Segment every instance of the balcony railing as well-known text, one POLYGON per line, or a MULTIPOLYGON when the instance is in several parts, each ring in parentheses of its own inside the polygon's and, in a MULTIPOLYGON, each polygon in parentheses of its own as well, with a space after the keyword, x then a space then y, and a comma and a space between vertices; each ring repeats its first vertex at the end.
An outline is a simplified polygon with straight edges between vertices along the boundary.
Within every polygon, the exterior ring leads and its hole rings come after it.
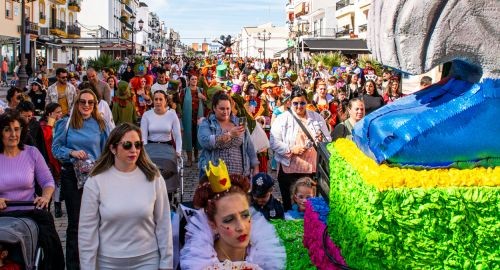
POLYGON ((335 28, 323 28, 321 29, 317 29, 313 31, 311 33, 313 37, 335 37, 336 35, 337 29, 335 28))
POLYGON ((40 35, 44 36, 48 36, 49 34, 49 28, 47 27, 40 27, 39 32, 40 35))
POLYGON ((342 0, 336 3, 336 10, 339 10, 351 4, 351 1, 349 0, 342 0))
POLYGON ((68 5, 68 9, 75 12, 80 12, 81 10, 79 2, 75 1, 70 1, 68 5))
POLYGON ((54 20, 51 22, 50 29, 53 30, 59 30, 63 32, 66 32, 66 22, 59 20, 54 20))
MULTIPOLYGON (((26 34, 40 35, 39 34, 39 27, 37 23, 35 23, 27 21, 25 25, 25 30, 26 34)), ((22 27, 21 25, 18 25, 18 32, 21 33, 22 27)))
POLYGON ((75 25, 68 25, 67 28, 67 33, 69 37, 80 37, 81 33, 81 28, 79 26, 75 25))
POLYGON ((134 13, 132 9, 129 5, 130 4, 126 4, 125 2, 124 7, 125 5, 125 10, 132 14, 134 14, 134 13))
POLYGON ((362 24, 364 25, 359 25, 358 30, 359 28, 359 32, 363 32, 367 31, 367 24, 362 24))
POLYGON ((346 36, 350 35, 350 34, 353 30, 354 29, 346 28, 342 28, 337 31, 335 36, 338 37, 346 36))

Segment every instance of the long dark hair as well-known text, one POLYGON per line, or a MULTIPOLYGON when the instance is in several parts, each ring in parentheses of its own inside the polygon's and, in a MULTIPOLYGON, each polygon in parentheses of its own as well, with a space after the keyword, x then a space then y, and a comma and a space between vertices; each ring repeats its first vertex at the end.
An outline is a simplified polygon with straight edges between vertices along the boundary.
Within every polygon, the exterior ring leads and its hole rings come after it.
POLYGON ((50 114, 54 112, 57 108, 61 107, 62 106, 58 103, 53 102, 46 105, 44 113, 41 118, 41 121, 47 121, 48 118, 50 114))
MULTIPOLYGON (((110 134, 105 146, 100 157, 96 162, 97 163, 89 175, 94 176, 104 172, 110 168, 114 165, 115 158, 111 151, 111 147, 116 148, 118 144, 126 133, 133 131, 137 132, 140 139, 142 142, 142 137, 140 128, 133 124, 129 123, 123 123, 115 128, 110 134)), ((160 173, 156 166, 150 159, 144 149, 141 149, 136 164, 139 168, 146 176, 149 181, 153 181, 157 177, 161 174, 160 173)))

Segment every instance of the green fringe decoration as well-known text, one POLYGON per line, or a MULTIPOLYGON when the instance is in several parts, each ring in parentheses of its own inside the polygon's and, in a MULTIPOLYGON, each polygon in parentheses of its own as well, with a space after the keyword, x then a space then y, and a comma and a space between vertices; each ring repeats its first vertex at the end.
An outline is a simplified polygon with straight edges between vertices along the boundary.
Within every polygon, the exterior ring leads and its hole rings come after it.
POLYGON ((328 218, 329 232, 332 239, 340 248, 347 264, 356 269, 500 269, 500 187, 457 187, 424 189, 420 188, 400 188, 379 192, 376 188, 365 183, 357 171, 341 157, 331 143, 328 147, 331 154, 330 163, 330 213, 328 218))
POLYGON ((285 248, 286 252, 286 270, 296 270, 298 269, 303 270, 312 269, 316 269, 316 268, 311 261, 308 254, 308 250, 304 247, 302 242, 303 240, 304 228, 303 224, 304 224, 303 220, 271 220, 270 222, 274 225, 275 229, 285 248))

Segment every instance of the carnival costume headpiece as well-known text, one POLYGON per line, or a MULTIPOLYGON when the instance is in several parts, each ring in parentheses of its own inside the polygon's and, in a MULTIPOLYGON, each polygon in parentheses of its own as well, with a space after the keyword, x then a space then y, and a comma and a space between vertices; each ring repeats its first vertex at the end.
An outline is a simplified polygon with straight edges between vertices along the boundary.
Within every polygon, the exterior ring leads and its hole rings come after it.
POLYGON ((212 161, 209 161, 208 168, 204 168, 209 181, 212 191, 218 193, 226 191, 231 187, 231 183, 226 165, 223 160, 219 159, 219 163, 217 167, 213 165, 212 161))

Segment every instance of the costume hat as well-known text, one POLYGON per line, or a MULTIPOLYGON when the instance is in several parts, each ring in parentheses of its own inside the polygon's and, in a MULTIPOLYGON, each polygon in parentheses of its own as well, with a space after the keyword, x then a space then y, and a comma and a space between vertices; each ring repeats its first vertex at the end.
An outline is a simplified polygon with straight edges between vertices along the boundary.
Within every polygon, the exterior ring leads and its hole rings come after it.
POLYGON ((216 78, 217 82, 222 83, 226 83, 224 82, 228 81, 227 72, 227 66, 224 64, 220 64, 222 65, 218 65, 216 69, 216 78))
POLYGON ((252 177, 252 190, 251 192, 253 196, 258 197, 263 197, 274 185, 274 181, 270 175, 261 172, 252 177))
POLYGON ((219 163, 217 167, 213 165, 212 161, 209 162, 208 168, 204 169, 209 180, 212 191, 217 193, 227 191, 231 187, 231 183, 226 165, 223 160, 219 159, 219 163))

